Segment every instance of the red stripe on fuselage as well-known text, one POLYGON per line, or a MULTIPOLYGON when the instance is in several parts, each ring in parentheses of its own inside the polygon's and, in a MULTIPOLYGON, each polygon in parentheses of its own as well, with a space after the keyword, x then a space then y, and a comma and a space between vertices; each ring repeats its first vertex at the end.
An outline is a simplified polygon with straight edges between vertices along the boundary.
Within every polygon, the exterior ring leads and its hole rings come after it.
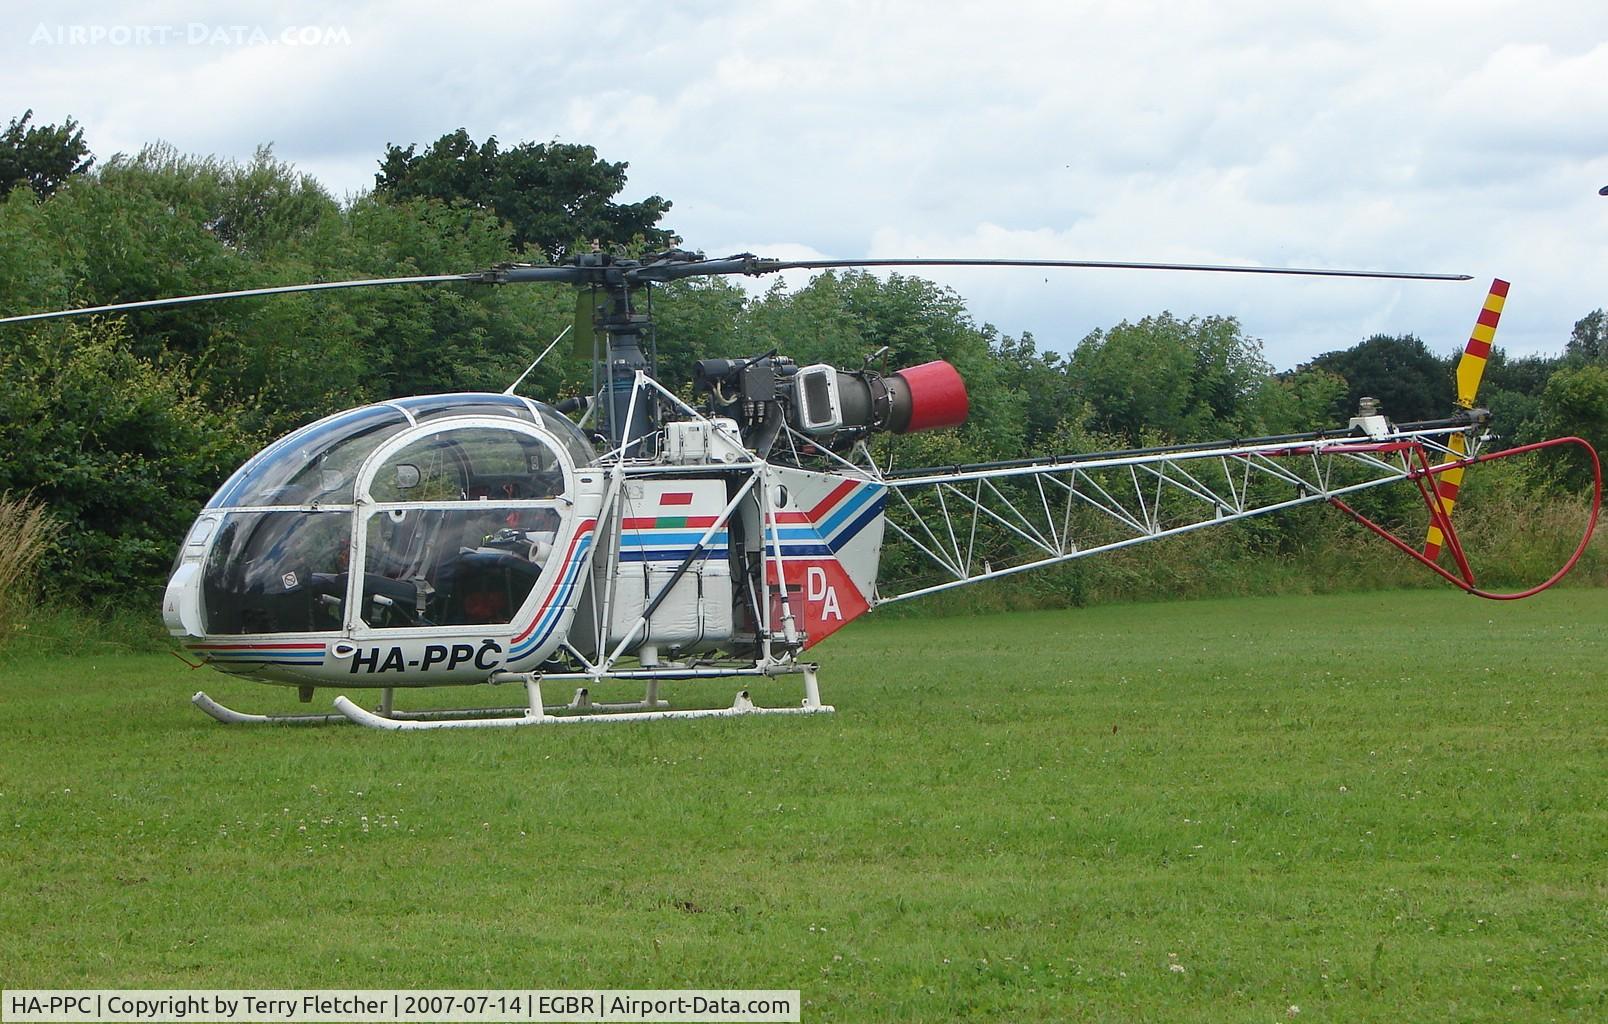
POLYGON ((798 526, 799 522, 819 522, 826 518, 828 513, 847 497, 863 481, 844 481, 832 488, 830 493, 806 513, 770 513, 770 521, 779 526, 798 526))
POLYGON ((819 503, 808 513, 810 521, 817 521, 824 516, 844 497, 859 485, 859 481, 845 480, 835 488, 819 503))
POLYGON ((246 650, 322 650, 326 646, 322 643, 311 644, 303 643, 271 643, 267 644, 255 643, 229 644, 221 643, 212 644, 185 644, 191 650, 217 650, 221 651, 246 650))
POLYGON ((771 513, 770 522, 777 525, 813 524, 828 515, 841 500, 862 482, 853 480, 848 480, 841 483, 808 512, 796 511, 778 511, 771 513))
POLYGON ((592 531, 596 519, 589 519, 581 523, 559 568, 553 584, 526 628, 510 642, 516 645, 532 632, 546 610, 563 581, 575 549, 581 539, 592 531))
POLYGON ((627 530, 701 528, 707 528, 716 524, 717 516, 688 516, 686 517, 661 517, 680 519, 680 523, 670 526, 659 526, 660 518, 648 517, 627 518, 622 520, 622 529, 627 530))

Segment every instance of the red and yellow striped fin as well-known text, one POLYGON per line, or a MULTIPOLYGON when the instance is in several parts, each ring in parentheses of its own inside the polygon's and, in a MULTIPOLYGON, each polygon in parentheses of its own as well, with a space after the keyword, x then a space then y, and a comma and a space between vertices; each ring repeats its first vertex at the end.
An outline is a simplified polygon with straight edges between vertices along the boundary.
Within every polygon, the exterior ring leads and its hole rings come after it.
MULTIPOLYGON (((1441 505, 1448 517, 1452 512, 1465 472, 1464 468, 1459 467, 1435 474, 1433 484, 1441 505)), ((1443 532, 1432 522, 1428 529, 1424 549, 1424 556, 1432 560, 1438 558, 1444 539, 1443 532)), ((1460 433, 1451 435, 1449 446, 1455 454, 1444 459, 1442 463, 1461 459, 1466 453, 1466 437, 1460 433)))
POLYGON ((1495 333, 1510 285, 1505 281, 1496 278, 1493 282, 1456 371, 1458 396, 1457 403, 1460 408, 1469 409, 1474 407, 1475 396, 1490 353, 1495 333))
MULTIPOLYGON (((1510 286, 1505 280, 1494 279, 1456 370, 1457 394, 1456 404, 1462 409, 1472 409, 1480 382, 1493 344, 1495 334, 1510 286)), ((1464 474, 1463 467, 1436 474, 1433 483, 1441 505, 1449 518, 1455 504, 1464 474)), ((1445 537, 1439 527, 1432 523, 1428 528, 1424 549, 1424 556, 1434 561, 1440 553, 1445 537)), ((1453 434, 1448 442, 1453 454, 1446 457, 1441 464, 1458 461, 1468 453, 1464 434, 1453 434)))

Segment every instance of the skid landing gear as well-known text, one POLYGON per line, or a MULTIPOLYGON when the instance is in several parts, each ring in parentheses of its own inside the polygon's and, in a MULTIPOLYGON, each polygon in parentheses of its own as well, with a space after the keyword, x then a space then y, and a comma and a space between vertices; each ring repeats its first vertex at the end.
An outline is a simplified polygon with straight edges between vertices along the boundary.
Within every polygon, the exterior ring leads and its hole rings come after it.
MULTIPOLYGON (((197 692, 190 700, 195 706, 219 722, 229 724, 321 725, 349 723, 349 718, 342 713, 301 714, 256 714, 237 711, 218 702, 203 692, 197 692)), ((426 710, 413 712, 397 710, 392 707, 391 691, 387 689, 375 714, 400 720, 431 720, 445 718, 509 715, 516 715, 525 712, 525 707, 426 710)))
POLYGON ((747 688, 740 691, 728 708, 669 710, 669 702, 657 696, 659 677, 648 678, 643 701, 605 704, 593 701, 588 687, 579 687, 568 704, 545 705, 542 694, 543 677, 533 673, 504 674, 494 682, 520 682, 526 688, 527 704, 515 707, 404 711, 394 708, 394 691, 384 689, 379 708, 371 711, 340 695, 334 702, 337 713, 296 715, 248 714, 228 708, 199 691, 191 702, 217 721, 227 724, 319 725, 352 723, 372 728, 394 731, 453 728, 504 728, 589 722, 647 721, 665 718, 708 718, 759 715, 832 713, 835 708, 820 701, 816 664, 800 664, 777 668, 745 670, 721 675, 770 676, 788 674, 803 676, 804 698, 800 705, 791 707, 761 707, 754 703, 747 688))

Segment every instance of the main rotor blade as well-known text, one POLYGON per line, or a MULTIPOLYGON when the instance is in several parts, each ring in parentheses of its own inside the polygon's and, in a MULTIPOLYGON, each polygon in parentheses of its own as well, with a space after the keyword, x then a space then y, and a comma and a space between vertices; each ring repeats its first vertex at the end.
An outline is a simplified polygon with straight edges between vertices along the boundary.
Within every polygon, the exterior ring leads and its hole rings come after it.
MULTIPOLYGON (((1181 264, 1169 263, 1080 260, 994 259, 933 258, 929 259, 895 259, 807 260, 785 261, 749 258, 755 268, 738 272, 760 274, 791 269, 817 269, 861 267, 984 266, 1176 271, 1332 277, 1462 281, 1473 280, 1471 275, 1438 274, 1430 273, 1236 265, 1181 264)), ((719 269, 710 273, 730 273, 734 271, 719 269)), ((730 260, 716 260, 709 263, 726 263, 730 260)))
POLYGON ((629 261, 580 265, 544 265, 508 264, 469 273, 366 279, 257 288, 121 303, 0 318, 0 325, 87 315, 176 306, 239 298, 365 287, 463 282, 499 284, 546 282, 616 286, 668 281, 693 277, 741 274, 755 276, 787 270, 875 267, 1011 267, 1152 270, 1331 277, 1463 281, 1471 280, 1472 276, 1407 272, 1278 267, 1079 260, 950 258, 773 260, 745 253, 714 260, 678 253, 644 264, 629 261))
POLYGON ((93 314, 182 305, 246 297, 375 286, 443 283, 450 282, 475 282, 488 280, 483 273, 435 275, 355 280, 269 287, 166 298, 22 315, 0 318, 0 324, 52 319, 93 314))

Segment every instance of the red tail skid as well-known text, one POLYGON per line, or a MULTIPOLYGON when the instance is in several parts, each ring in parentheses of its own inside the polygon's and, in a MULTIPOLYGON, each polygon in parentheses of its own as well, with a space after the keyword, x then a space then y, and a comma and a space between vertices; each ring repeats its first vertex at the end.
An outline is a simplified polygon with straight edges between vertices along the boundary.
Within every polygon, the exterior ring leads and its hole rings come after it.
POLYGON ((1598 520, 1602 500, 1603 482, 1601 462, 1595 449, 1585 440, 1571 435, 1465 459, 1432 465, 1423 446, 1417 443, 1405 444, 1420 467, 1410 474, 1425 501, 1432 523, 1442 531, 1445 548, 1450 550, 1458 571, 1454 574, 1339 498, 1330 498, 1330 503, 1413 559, 1423 564, 1455 586, 1473 595, 1494 600, 1516 600, 1536 595, 1558 583, 1575 567, 1589 544, 1598 520), (1593 498, 1585 529, 1576 548, 1560 569, 1545 581, 1526 590, 1505 593, 1483 590, 1476 585, 1475 577, 1434 479, 1437 474, 1511 456, 1571 444, 1580 446, 1588 454, 1594 473, 1593 498))

